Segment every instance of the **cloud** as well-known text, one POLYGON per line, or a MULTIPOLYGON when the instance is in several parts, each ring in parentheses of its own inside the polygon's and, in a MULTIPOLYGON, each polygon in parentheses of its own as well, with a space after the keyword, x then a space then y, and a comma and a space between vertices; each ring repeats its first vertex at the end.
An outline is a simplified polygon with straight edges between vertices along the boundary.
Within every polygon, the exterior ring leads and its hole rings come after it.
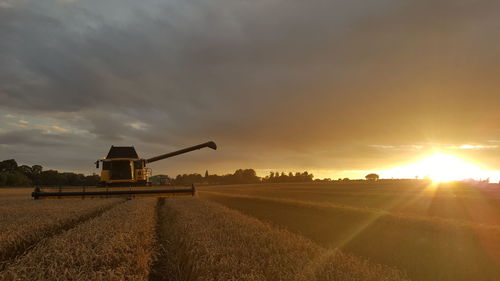
POLYGON ((69 131, 69 129, 57 126, 58 125, 51 125, 49 126, 37 126, 37 128, 42 130, 46 133, 50 134, 52 133, 56 133, 60 134, 61 133, 68 133, 69 131))
MULTIPOLYGON (((500 5, 492 1, 331 1, 320 0, 306 1, 228 1, 168 1, 94 0, 59 3, 54 0, 23 1, 0 12, 0 108, 12 116, 49 117, 59 121, 55 125, 43 124, 34 131, 48 147, 67 145, 98 154, 96 146, 103 150, 113 143, 136 144, 148 155, 213 139, 221 144, 220 159, 205 154, 180 168, 215 166, 221 170, 249 165, 264 169, 284 166, 347 169, 367 169, 419 153, 411 145, 431 142, 448 144, 481 143, 498 138, 498 80, 500 57, 499 40, 496 34, 500 24, 496 12, 500 5), (62 135, 76 131, 86 133, 86 143, 72 138, 51 139, 43 130, 62 135)), ((16 139, 22 132, 13 131, 4 136, 4 142, 16 139)), ((30 136, 22 145, 40 145, 30 136)), ((53 155, 54 147, 38 152, 45 155, 53 155)), ((15 150, 2 150, 13 155, 15 150)))
POLYGON ((25 126, 29 125, 29 122, 25 120, 20 120, 16 123, 21 126, 25 126))
POLYGON ((142 122, 138 121, 136 122, 128 123, 127 125, 136 130, 145 130, 148 126, 148 125, 142 122))
POLYGON ((50 146, 55 147, 66 144, 69 145, 69 141, 73 140, 75 139, 66 136, 49 134, 41 130, 35 129, 29 129, 27 130, 21 130, 11 131, 4 133, 0 134, 0 144, 9 145, 26 146, 30 146, 45 147, 50 146))
POLYGON ((10 2, 6 1, 0 1, 0 9, 7 9, 12 8, 12 4, 10 2))
POLYGON ((496 145, 478 145, 464 144, 464 145, 457 146, 459 147, 454 146, 451 148, 456 148, 464 150, 468 150, 472 149, 474 150, 491 149, 489 150, 498 148, 498 146, 496 145))

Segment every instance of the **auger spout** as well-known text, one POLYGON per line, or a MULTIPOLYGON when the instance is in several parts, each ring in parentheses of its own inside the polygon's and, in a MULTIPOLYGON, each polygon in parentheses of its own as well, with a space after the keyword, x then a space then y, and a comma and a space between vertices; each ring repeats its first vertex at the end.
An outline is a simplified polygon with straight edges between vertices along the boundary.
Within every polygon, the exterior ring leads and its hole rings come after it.
POLYGON ((168 158, 172 157, 189 152, 207 147, 208 147, 215 150, 217 149, 217 146, 215 142, 211 141, 204 143, 186 148, 176 151, 160 155, 147 159, 146 158, 146 163, 150 163, 168 158))

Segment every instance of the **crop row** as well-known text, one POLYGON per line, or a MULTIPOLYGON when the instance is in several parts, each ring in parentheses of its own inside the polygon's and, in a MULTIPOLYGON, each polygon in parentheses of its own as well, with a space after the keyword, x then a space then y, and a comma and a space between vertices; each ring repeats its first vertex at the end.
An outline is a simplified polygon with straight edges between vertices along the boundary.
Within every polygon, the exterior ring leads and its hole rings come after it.
POLYGON ((100 216, 91 219, 69 230, 37 244, 34 248, 8 265, 6 269, 0 273, 0 280, 138 280, 146 280, 149 273, 155 236, 155 205, 153 199, 138 199, 121 204, 105 212, 100 216))
POLYGON ((340 280, 365 280, 406 280, 402 273, 395 269, 380 265, 376 265, 336 250, 327 250, 318 246, 306 238, 272 226, 215 203, 204 200, 182 199, 169 199, 159 211, 161 242, 164 247, 163 261, 158 271, 168 280, 340 280))
POLYGON ((4 262, 8 259, 22 252, 27 247, 48 236, 98 214, 121 201, 117 200, 90 200, 75 202, 74 200, 46 201, 31 201, 20 201, 19 204, 6 204, 0 208, 0 249, 0 262, 4 262))

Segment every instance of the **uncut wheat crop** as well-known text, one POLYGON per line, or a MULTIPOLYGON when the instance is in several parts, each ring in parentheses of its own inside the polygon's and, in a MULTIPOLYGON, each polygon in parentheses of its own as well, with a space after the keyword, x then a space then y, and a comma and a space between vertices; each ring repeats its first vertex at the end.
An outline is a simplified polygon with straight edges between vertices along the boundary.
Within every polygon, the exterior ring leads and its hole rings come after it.
POLYGON ((24 248, 66 227, 88 218, 103 211, 121 201, 117 199, 111 200, 95 200, 77 201, 71 200, 49 201, 35 201, 31 200, 21 201, 8 201, 0 207, 0 262, 24 250, 24 248))
POLYGON ((6 269, 0 273, 0 280, 4 281, 23 280, 147 280, 153 253, 153 247, 155 240, 155 199, 137 199, 118 205, 99 216, 89 220, 61 234, 39 243, 27 253, 8 265, 6 269))

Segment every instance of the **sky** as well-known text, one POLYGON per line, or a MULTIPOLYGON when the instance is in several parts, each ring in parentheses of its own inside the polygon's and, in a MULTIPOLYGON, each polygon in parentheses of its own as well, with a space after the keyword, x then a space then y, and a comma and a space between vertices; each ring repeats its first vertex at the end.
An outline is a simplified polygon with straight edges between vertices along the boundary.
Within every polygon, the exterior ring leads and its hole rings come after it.
POLYGON ((218 151, 202 150, 151 164, 154 173, 174 174, 197 172, 228 173, 240 168, 254 168, 261 176, 271 171, 310 171, 318 177, 362 177, 369 171, 382 171, 413 162, 435 152, 451 154, 491 170, 500 170, 500 16, 500 2, 481 0, 211 0, 31 0, 0 0, 0 159, 15 159, 22 164, 38 164, 63 171, 98 172, 92 162, 106 155, 111 145, 134 145, 141 156, 146 158, 211 140, 219 145, 218 151))

